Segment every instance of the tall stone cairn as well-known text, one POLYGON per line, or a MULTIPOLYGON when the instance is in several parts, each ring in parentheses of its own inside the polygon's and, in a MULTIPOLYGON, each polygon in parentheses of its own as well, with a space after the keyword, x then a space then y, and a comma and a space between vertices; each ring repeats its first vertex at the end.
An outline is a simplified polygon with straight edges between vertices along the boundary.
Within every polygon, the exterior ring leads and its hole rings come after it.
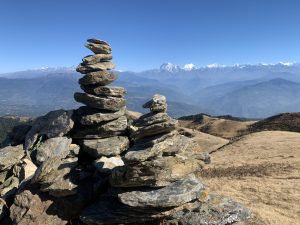
POLYGON ((85 46, 92 51, 95 55, 90 55, 83 58, 81 63, 76 70, 84 75, 79 81, 80 86, 84 93, 75 93, 74 97, 76 101, 82 103, 87 106, 80 107, 76 112, 76 128, 72 138, 79 139, 82 150, 97 160, 102 162, 107 161, 107 157, 117 157, 112 159, 113 162, 122 165, 122 161, 118 156, 129 147, 129 140, 127 136, 127 119, 125 115, 126 107, 125 108, 126 101, 124 97, 126 90, 121 87, 107 86, 118 78, 111 70, 116 66, 111 62, 112 58, 112 50, 110 46, 107 42, 96 39, 88 39, 85 46))

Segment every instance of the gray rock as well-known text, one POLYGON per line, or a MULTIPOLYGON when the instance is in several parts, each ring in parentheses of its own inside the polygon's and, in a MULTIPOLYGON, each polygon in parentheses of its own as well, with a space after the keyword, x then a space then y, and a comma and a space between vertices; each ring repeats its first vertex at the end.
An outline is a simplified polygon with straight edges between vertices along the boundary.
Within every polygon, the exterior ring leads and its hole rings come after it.
POLYGON ((19 185, 19 180, 17 177, 13 176, 12 176, 8 178, 4 181, 4 182, 0 184, 0 199, 1 197, 0 206, 0 222, 2 222, 2 220, 9 212, 10 211, 6 208, 10 207, 10 203, 14 196, 16 192, 19 185))
POLYGON ((100 63, 92 64, 85 64, 81 63, 76 69, 76 71, 81 73, 84 74, 92 72, 99 71, 111 70, 115 68, 115 65, 111 62, 98 62, 100 63))
POLYGON ((133 148, 136 149, 142 149, 146 148, 151 147, 156 144, 166 140, 167 139, 173 137, 174 135, 178 135, 178 132, 175 130, 168 133, 162 134, 160 134, 148 137, 135 141, 133 148))
POLYGON ((74 94, 74 97, 76 101, 84 104, 90 107, 99 109, 108 110, 115 112, 118 111, 125 106, 126 102, 127 101, 123 98, 111 97, 99 97, 92 95, 84 93, 78 93, 78 92, 74 94))
POLYGON ((108 157, 106 157, 104 156, 99 159, 95 160, 94 164, 97 169, 97 171, 101 173, 105 173, 110 174, 112 170, 113 169, 117 167, 125 165, 120 156, 108 157))
POLYGON ((149 113, 142 116, 138 119, 134 121, 133 125, 136 126, 140 127, 153 125, 154 124, 161 123, 165 122, 170 121, 173 119, 165 113, 149 113))
POLYGON ((196 209, 192 210, 180 210, 169 216, 169 218, 165 220, 165 225, 171 225, 175 223, 185 225, 227 225, 234 224, 237 222, 244 221, 248 220, 251 216, 251 212, 240 204, 236 202, 231 199, 220 196, 215 194, 210 194, 207 202, 202 202, 196 209))
POLYGON ((115 120, 116 119, 124 115, 126 110, 125 106, 118 111, 114 112, 103 110, 96 109, 85 106, 83 106, 76 110, 76 113, 79 123, 83 125, 91 125, 98 124, 102 122, 115 120))
MULTIPOLYGON (((61 215, 63 212, 62 210, 59 215, 58 211, 54 213, 49 213, 49 209, 53 208, 53 201, 42 196, 34 192, 28 191, 30 190, 25 190, 16 195, 14 202, 10 209, 10 216, 14 224, 23 225, 34 225, 38 224, 57 225, 66 225, 68 222, 67 218, 66 220, 62 219, 61 215)), ((58 207, 60 205, 54 204, 58 207)), ((63 208, 58 208, 61 210, 63 208)))
POLYGON ((58 198, 50 196, 46 193, 39 190, 38 185, 33 185, 29 183, 31 182, 26 182, 20 187, 12 205, 10 208, 10 217, 13 222, 9 224, 28 225, 56 225, 77 224, 73 219, 79 217, 79 213, 85 208, 88 202, 91 201, 91 184, 87 182, 89 184, 82 188, 78 194, 66 197, 60 197, 58 198))
POLYGON ((176 127, 178 123, 178 121, 174 119, 171 119, 171 120, 164 122, 143 127, 138 128, 137 130, 131 133, 131 137, 135 140, 142 139, 142 138, 154 135, 170 132, 176 129, 176 127))
POLYGON ((111 137, 116 136, 121 136, 126 134, 127 132, 127 120, 126 116, 122 116, 115 120, 102 123, 92 126, 80 126, 75 129, 74 132, 72 136, 73 138, 82 139, 94 139, 111 137))
POLYGON ((155 208, 147 208, 131 207, 120 203, 116 197, 106 196, 101 196, 97 202, 87 207, 82 213, 80 217, 81 221, 85 224, 91 225, 102 224, 129 224, 142 225, 149 221, 156 222, 152 224, 159 224, 162 220, 162 219, 170 216, 178 211, 190 211, 195 208, 200 204, 192 203, 188 203, 183 205, 179 207, 169 209, 155 208))
POLYGON ((83 92, 87 92, 86 93, 98 96, 103 96, 120 97, 124 97, 125 93, 126 95, 126 91, 124 88, 120 87, 103 86, 93 85, 81 85, 81 89, 85 91, 83 92))
POLYGON ((111 83, 117 79, 117 75, 114 74, 114 73, 107 71, 98 71, 94 72, 91 72, 87 74, 80 79, 79 80, 79 84, 82 85, 96 85, 103 86, 107 85, 111 83))
POLYGON ((73 140, 66 137, 57 137, 55 138, 51 138, 47 140, 38 147, 37 151, 36 160, 39 165, 50 158, 56 157, 60 157, 62 159, 66 157, 69 154, 70 150, 70 146, 73 140))
POLYGON ((153 112, 166 112, 167 108, 166 97, 162 95, 156 94, 152 97, 152 99, 147 102, 143 105, 143 108, 151 108, 149 109, 153 112))
POLYGON ((24 157, 25 153, 25 152, 22 145, 17 145, 19 146, 10 146, 0 149, 0 171, 3 171, 16 164, 20 162, 20 160, 24 157))
POLYGON ((141 162, 152 159, 156 157, 168 156, 178 154, 185 155, 185 153, 192 143, 191 144, 192 139, 189 138, 181 135, 175 135, 172 137, 168 138, 163 141, 157 143, 152 146, 144 148, 144 146, 140 145, 135 145, 131 148, 129 150, 124 157, 124 159, 127 164, 131 164, 141 162))
POLYGON ((55 110, 57 111, 52 111, 48 113, 44 116, 38 117, 33 123, 32 127, 27 134, 25 140, 25 149, 27 150, 33 146, 37 140, 39 136, 43 136, 44 135, 48 138, 60 137, 64 135, 70 131, 73 127, 74 125, 74 121, 72 120, 73 110, 66 111, 64 110, 55 110))
POLYGON ((193 173, 197 171, 201 170, 204 164, 202 161, 192 158, 187 159, 179 155, 169 156, 156 158, 151 160, 131 165, 125 165, 124 167, 116 168, 112 173, 110 180, 112 186, 117 187, 138 187, 142 186, 155 187, 163 187, 168 185, 171 183, 184 178, 189 174, 193 173))
POLYGON ((95 158, 98 158, 102 156, 114 156, 119 155, 129 147, 129 140, 127 137, 123 136, 115 136, 115 137, 99 139, 89 139, 83 140, 82 147, 83 151, 87 152, 89 155, 95 158))
POLYGON ((193 176, 186 179, 176 181, 168 186, 163 188, 150 191, 134 191, 122 193, 118 195, 120 202, 126 205, 133 207, 140 207, 144 208, 155 207, 163 208, 168 207, 175 207, 186 203, 196 199, 200 197, 202 192, 204 191, 204 185, 198 180, 193 176))
POLYGON ((90 38, 92 39, 88 39, 87 42, 97 44, 105 45, 109 46, 109 44, 105 41, 94 38, 90 38))
POLYGON ((76 190, 77 186, 75 179, 74 173, 71 172, 78 166, 77 158, 73 159, 60 159, 60 157, 55 157, 49 159, 43 163, 36 171, 31 181, 33 185, 36 183, 41 184, 40 190, 44 192, 49 192, 49 194, 55 197, 62 197, 76 194, 76 190))
POLYGON ((89 44, 85 44, 85 47, 89 49, 96 54, 111 54, 111 47, 109 45, 105 44, 101 44, 87 43, 89 44))
POLYGON ((112 55, 110 54, 98 54, 94 55, 90 55, 83 58, 82 60, 84 64, 89 65, 94 64, 105 61, 108 61, 112 59, 112 55))

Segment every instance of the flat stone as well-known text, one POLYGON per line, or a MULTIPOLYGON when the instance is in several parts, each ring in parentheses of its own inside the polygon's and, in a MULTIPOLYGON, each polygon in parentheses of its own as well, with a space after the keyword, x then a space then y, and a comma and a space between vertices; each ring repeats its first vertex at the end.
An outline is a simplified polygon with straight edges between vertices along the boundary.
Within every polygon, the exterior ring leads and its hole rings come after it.
POLYGON ((82 85, 96 85, 103 86, 107 85, 111 83, 117 79, 117 75, 114 74, 114 73, 107 71, 97 71, 95 72, 91 72, 86 74, 86 75, 79 79, 79 84, 82 85))
POLYGON ((32 127, 27 134, 25 140, 25 145, 24 145, 26 150, 30 149, 35 143, 37 140, 39 136, 43 136, 44 135, 48 138, 60 137, 64 135, 70 131, 72 129, 74 125, 74 121, 72 119, 73 114, 73 110, 66 111, 64 110, 55 110, 57 111, 52 111, 48 113, 44 116, 38 117, 33 123, 32 127))
POLYGON ((134 164, 138 163, 155 158, 156 157, 160 157, 170 155, 180 154, 185 155, 186 150, 190 147, 192 139, 189 138, 181 135, 176 135, 157 143, 152 146, 144 148, 144 146, 140 145, 135 145, 131 148, 129 150, 124 157, 125 162, 128 164, 134 164))
POLYGON ((91 50, 93 53, 98 54, 111 54, 111 48, 110 46, 106 44, 102 44, 88 43, 89 44, 85 44, 85 47, 91 50))
POLYGON ((88 225, 113 224, 132 224, 139 225, 146 224, 147 221, 156 221, 152 224, 158 224, 162 219, 170 216, 178 211, 185 211, 183 212, 191 211, 199 206, 199 203, 188 203, 181 206, 169 209, 161 208, 147 208, 131 207, 120 203, 116 197, 108 196, 101 196, 95 203, 87 207, 81 214, 80 219, 83 223, 88 225))
POLYGON ((75 129, 73 134, 72 136, 73 138, 82 139, 94 139, 111 137, 116 136, 122 136, 127 134, 127 120, 126 116, 122 116, 115 120, 106 122, 91 126, 79 126, 75 129))
POLYGON ((70 150, 70 146, 72 141, 73 140, 66 137, 55 137, 57 138, 52 138, 48 139, 38 147, 37 151, 36 160, 37 163, 40 164, 50 158, 56 157, 60 157, 62 159, 66 157, 69 154, 70 150))
POLYGON ((97 44, 105 45, 109 46, 109 44, 105 41, 94 38, 90 38, 92 39, 88 39, 87 42, 97 44))
POLYGON ((103 86, 93 85, 81 85, 81 89, 85 91, 83 92, 87 92, 86 93, 98 96, 103 96, 120 97, 124 97, 125 93, 126 95, 126 91, 124 88, 120 87, 103 86))
POLYGON ((152 99, 147 102, 143 105, 143 108, 151 108, 149 109, 153 112, 166 112, 167 108, 166 97, 162 95, 156 94, 152 97, 152 99))
POLYGON ((31 181, 33 185, 36 183, 41 184, 40 190, 44 192, 49 192, 49 194, 55 197, 62 197, 76 194, 77 185, 75 181, 75 177, 72 171, 78 166, 77 159, 60 159, 60 157, 55 157, 47 160, 38 168, 31 181))
POLYGON ((96 64, 96 63, 108 61, 112 59, 112 55, 110 54, 98 54, 94 55, 91 55, 87 56, 82 59, 83 63, 87 65, 96 64))
POLYGON ((76 101, 84 104, 90 107, 99 109, 108 110, 115 112, 118 111, 126 105, 126 101, 124 98, 110 97, 100 97, 84 93, 78 93, 78 92, 74 94, 74 97, 76 101))
POLYGON ((134 191, 122 193, 117 196, 120 202, 126 205, 133 207, 140 207, 144 208, 159 207, 159 208, 174 207, 184 204, 200 197, 203 190, 204 192, 204 185, 194 176, 189 178, 181 180, 176 181, 168 186, 163 188, 150 191, 134 191))
POLYGON ((24 157, 25 153, 25 152, 22 145, 17 145, 19 146, 8 146, 4 148, 0 149, 0 171, 3 171, 16 164, 20 162, 20 160, 24 157))
POLYGON ((98 124, 102 122, 115 120, 116 119, 124 115, 126 110, 125 106, 118 111, 114 112, 103 110, 96 109, 85 106, 83 106, 76 110, 76 113, 77 119, 81 125, 91 125, 98 124))
POLYGON ((81 73, 84 74, 97 71, 102 71, 111 70, 115 68, 115 65, 111 62, 107 61, 109 62, 101 62, 94 64, 85 64, 81 63, 76 69, 76 71, 81 73))
POLYGON ((154 135, 170 132, 176 129, 176 127, 178 123, 178 121, 174 119, 172 119, 170 120, 165 122, 154 124, 147 126, 138 128, 137 130, 132 133, 131 132, 131 137, 135 140, 142 139, 142 138, 154 135))
POLYGON ((162 112, 160 113, 149 113, 142 116, 138 119, 134 121, 133 125, 136 126, 140 127, 153 125, 154 124, 166 122, 172 120, 172 118, 171 117, 167 115, 167 113, 162 112))
POLYGON ((173 131, 168 133, 160 134, 148 137, 135 141, 133 148, 138 149, 142 149, 154 146, 156 144, 166 140, 167 139, 179 134, 176 130, 173 131))
POLYGON ((95 160, 94 164, 97 169, 97 171, 101 173, 105 173, 110 174, 112 170, 113 169, 117 167, 125 165, 120 156, 110 157, 106 157, 104 156, 97 160, 95 160))
POLYGON ((114 156, 119 155, 129 147, 129 141, 128 137, 122 136, 115 136, 115 137, 99 139, 89 139, 83 140, 82 147, 83 151, 87 152, 89 155, 95 158, 98 158, 102 156, 114 156))
POLYGON ((185 158, 178 155, 173 156, 169 156, 156 158, 151 160, 131 165, 126 165, 122 167, 113 170, 110 181, 112 186, 117 187, 138 187, 142 186, 155 187, 163 187, 168 185, 180 179, 184 178, 188 175, 200 170, 204 164, 202 161, 192 158, 185 158))

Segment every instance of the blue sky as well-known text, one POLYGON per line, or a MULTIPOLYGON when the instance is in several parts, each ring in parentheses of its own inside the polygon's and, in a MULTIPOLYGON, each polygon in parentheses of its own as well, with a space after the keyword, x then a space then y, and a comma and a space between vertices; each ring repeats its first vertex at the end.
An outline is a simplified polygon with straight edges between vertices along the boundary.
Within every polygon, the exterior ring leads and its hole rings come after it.
POLYGON ((138 71, 151 68, 156 68, 164 62, 172 62, 179 65, 193 63, 199 66, 215 63, 227 65, 249 63, 253 64, 262 62, 271 63, 282 61, 300 62, 300 1, 295 0, 132 0, 27 0, 4 0, 0 4, 0 72, 5 72, 36 68, 47 66, 68 66, 77 65, 83 56, 91 53, 82 46, 87 38, 96 37, 106 40, 110 43, 113 49, 114 61, 117 65, 117 69, 138 71))

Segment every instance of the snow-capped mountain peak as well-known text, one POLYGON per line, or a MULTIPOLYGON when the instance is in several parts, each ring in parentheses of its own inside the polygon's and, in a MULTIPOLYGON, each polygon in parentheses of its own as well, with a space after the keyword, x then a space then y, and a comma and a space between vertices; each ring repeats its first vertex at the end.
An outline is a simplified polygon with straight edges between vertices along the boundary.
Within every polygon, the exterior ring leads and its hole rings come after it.
POLYGON ((282 65, 283 66, 293 66, 296 64, 293 62, 279 62, 278 64, 282 65))
POLYGON ((169 63, 165 63, 160 66, 160 70, 171 72, 177 72, 181 69, 180 68, 179 66, 168 62, 169 63))
POLYGON ((198 68, 193 64, 191 63, 187 64, 186 63, 183 67, 184 70, 189 71, 196 69, 198 68))
POLYGON ((206 66, 206 67, 210 69, 215 68, 223 68, 227 66, 219 64, 215 63, 212 63, 214 64, 210 64, 206 66))

